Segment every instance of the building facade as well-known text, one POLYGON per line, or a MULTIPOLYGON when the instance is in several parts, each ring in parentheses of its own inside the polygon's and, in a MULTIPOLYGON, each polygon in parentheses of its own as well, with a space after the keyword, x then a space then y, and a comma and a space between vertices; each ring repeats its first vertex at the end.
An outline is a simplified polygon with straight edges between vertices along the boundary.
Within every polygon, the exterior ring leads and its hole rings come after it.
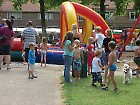
MULTIPOLYGON (((15 12, 12 5, 14 4, 6 0, 2 0, 4 1, 2 6, 0 8, 0 19, 4 18, 8 18, 12 15, 15 16, 14 27, 19 28, 27 27, 26 26, 26 24, 28 20, 32 20, 33 22, 33 26, 37 28, 41 28, 41 17, 39 9, 39 4, 33 4, 29 2, 28 3, 23 5, 22 7, 22 11, 15 12)), ((113 26, 112 25, 116 28, 115 29, 129 28, 133 27, 134 24, 137 18, 135 12, 133 12, 132 8, 133 4, 131 3, 128 7, 125 16, 115 16, 115 6, 114 2, 110 2, 110 0, 106 0, 106 6, 107 4, 106 11, 106 21, 109 26, 113 26)), ((59 28, 60 26, 60 12, 58 11, 48 11, 45 15, 46 21, 47 25, 46 23, 47 28, 59 28)), ((89 6, 89 7, 98 12, 99 11, 99 7, 97 7, 89 6)), ((82 21, 82 19, 79 15, 78 20, 81 27, 82 21)), ((140 26, 140 22, 137 27, 139 28, 140 26)))

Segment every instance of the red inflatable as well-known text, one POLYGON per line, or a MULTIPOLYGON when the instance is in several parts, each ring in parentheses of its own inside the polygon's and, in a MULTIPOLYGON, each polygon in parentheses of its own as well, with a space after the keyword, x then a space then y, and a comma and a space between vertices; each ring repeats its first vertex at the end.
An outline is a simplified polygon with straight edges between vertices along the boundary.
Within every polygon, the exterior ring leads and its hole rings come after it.
POLYGON ((14 38, 14 42, 13 46, 12 51, 22 51, 21 42, 20 44, 21 39, 19 38, 14 38))

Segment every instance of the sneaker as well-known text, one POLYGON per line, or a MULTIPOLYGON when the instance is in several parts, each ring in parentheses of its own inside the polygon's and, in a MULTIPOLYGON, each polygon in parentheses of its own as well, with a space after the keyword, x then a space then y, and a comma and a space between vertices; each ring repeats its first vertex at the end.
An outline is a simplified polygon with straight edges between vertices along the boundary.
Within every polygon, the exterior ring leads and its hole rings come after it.
POLYGON ((117 59, 117 63, 120 63, 120 61, 121 60, 117 59))
POLYGON ((93 87, 97 87, 97 85, 93 83, 92 85, 93 87))
POLYGON ((4 60, 3 65, 6 65, 6 62, 4 60))
POLYGON ((7 70, 10 70, 12 68, 7 68, 7 70))
POLYGON ((37 76, 33 76, 33 78, 37 78, 37 76))
POLYGON ((108 87, 103 87, 102 90, 108 90, 108 87))
POLYGON ((118 90, 118 88, 113 89, 114 92, 117 92, 118 90))
POLYGON ((72 80, 68 80, 70 81, 64 81, 68 83, 72 83, 72 80))
POLYGON ((28 79, 35 79, 32 77, 28 76, 28 79))

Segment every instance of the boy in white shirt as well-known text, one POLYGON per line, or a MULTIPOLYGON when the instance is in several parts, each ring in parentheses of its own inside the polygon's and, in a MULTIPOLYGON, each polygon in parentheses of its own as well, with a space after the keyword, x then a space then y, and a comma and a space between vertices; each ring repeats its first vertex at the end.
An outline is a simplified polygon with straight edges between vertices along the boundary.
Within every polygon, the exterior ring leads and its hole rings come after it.
POLYGON ((102 51, 98 49, 95 51, 95 56, 92 61, 92 86, 97 87, 95 83, 98 81, 100 84, 100 86, 104 86, 102 83, 102 77, 101 72, 101 68, 104 69, 104 68, 101 63, 101 60, 100 59, 102 55, 102 51))
POLYGON ((96 37, 95 39, 96 45, 96 49, 101 49, 102 51, 102 55, 100 59, 101 59, 101 63, 103 67, 104 65, 104 51, 102 47, 103 45, 103 41, 105 38, 104 34, 102 34, 102 28, 99 26, 98 25, 95 29, 95 31, 96 35, 95 33, 96 37))

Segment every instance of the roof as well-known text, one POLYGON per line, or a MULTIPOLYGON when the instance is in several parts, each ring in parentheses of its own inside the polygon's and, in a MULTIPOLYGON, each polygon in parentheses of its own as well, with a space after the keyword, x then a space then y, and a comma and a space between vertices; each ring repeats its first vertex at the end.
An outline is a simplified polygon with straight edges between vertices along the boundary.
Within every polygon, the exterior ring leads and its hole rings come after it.
MULTIPOLYGON (((22 7, 22 11, 27 12, 39 12, 40 11, 40 7, 39 4, 33 4, 30 2, 26 3, 28 4, 23 4, 22 7)), ((1 7, 0 5, 0 11, 9 11, 7 12, 12 11, 14 10, 13 5, 13 3, 7 0, 3 0, 3 3, 1 7)))

